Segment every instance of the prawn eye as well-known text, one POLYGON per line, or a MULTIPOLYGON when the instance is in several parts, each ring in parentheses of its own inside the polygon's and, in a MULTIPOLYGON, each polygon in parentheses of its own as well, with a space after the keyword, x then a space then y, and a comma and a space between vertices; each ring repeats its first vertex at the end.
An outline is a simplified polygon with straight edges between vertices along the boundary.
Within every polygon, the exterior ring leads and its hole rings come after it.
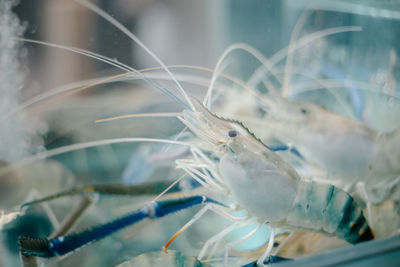
POLYGON ((306 114, 309 112, 304 108, 303 108, 300 110, 302 114, 306 114))
POLYGON ((237 136, 237 131, 235 130, 229 130, 228 135, 228 136, 232 138, 237 136))

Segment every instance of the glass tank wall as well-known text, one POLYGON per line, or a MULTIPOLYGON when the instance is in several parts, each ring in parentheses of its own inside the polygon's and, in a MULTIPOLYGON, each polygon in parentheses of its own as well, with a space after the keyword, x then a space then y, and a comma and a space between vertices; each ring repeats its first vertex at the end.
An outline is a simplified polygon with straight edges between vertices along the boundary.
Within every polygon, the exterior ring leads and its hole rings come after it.
POLYGON ((295 259, 281 264, 315 264, 316 260, 307 262, 307 256, 332 258, 370 248, 381 244, 382 252, 397 251, 399 226, 400 136, 399 70, 400 6, 396 1, 305 1, 287 0, 165 1, 115 0, 70 1, 64 0, 0 1, 0 266, 10 266, 43 264, 47 266, 117 266, 165 264, 171 266, 242 266, 258 260, 267 248, 271 232, 275 233, 269 259, 295 259), (70 242, 78 247, 65 255, 47 258, 27 256, 27 245, 35 256, 40 250, 58 254, 55 242, 60 241, 62 246, 70 242), (105 230, 107 223, 134 211, 147 217, 121 229, 114 224, 105 230), (168 255, 161 248, 184 225, 203 211, 202 206, 210 209, 172 242, 168 255), (364 220, 376 240, 360 244, 349 244, 350 234, 365 237, 364 220), (194 207, 184 200, 193 195, 209 197, 225 205, 200 203, 194 207), (25 255, 20 256, 20 236, 40 238, 40 243, 21 244, 25 255), (171 199, 182 201, 184 209, 176 213, 171 199), (81 233, 88 228, 94 239, 78 234, 71 239, 68 233, 81 233), (162 218, 164 205, 175 213, 162 218), (80 215, 66 224, 74 209, 80 215), (347 211, 343 198, 351 202, 351 211, 347 211), (103 238, 96 230, 113 232, 103 238), (225 160, 228 154, 234 159, 229 166, 225 160), (54 198, 30 203, 58 193, 54 198))

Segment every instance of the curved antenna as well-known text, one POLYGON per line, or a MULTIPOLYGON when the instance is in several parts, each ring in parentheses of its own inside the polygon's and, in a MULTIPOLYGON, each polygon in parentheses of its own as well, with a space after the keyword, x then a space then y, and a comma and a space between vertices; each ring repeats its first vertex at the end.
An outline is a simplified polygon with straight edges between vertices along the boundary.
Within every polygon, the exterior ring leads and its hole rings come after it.
MULTIPOLYGON (((330 35, 338 33, 353 31, 360 31, 363 29, 358 26, 345 26, 343 27, 339 27, 331 28, 324 30, 320 31, 307 35, 300 39, 296 43, 292 43, 288 46, 282 49, 275 54, 269 59, 263 56, 259 51, 252 47, 248 45, 239 43, 238 44, 234 44, 227 48, 219 59, 215 68, 213 76, 205 98, 203 102, 206 107, 210 109, 211 101, 211 96, 214 84, 217 78, 216 71, 219 69, 222 62, 231 52, 237 49, 243 50, 249 53, 259 60, 262 64, 253 74, 248 81, 246 87, 254 88, 258 84, 260 77, 264 76, 264 66, 282 85, 285 80, 283 81, 279 78, 278 71, 275 67, 276 64, 284 58, 289 56, 295 51, 315 40, 330 35)), ((308 15, 308 14, 304 15, 304 21, 308 15)), ((340 100, 337 101, 341 102, 340 100)))
POLYGON ((224 59, 231 53, 235 50, 242 50, 247 52, 252 55, 257 59, 258 59, 260 63, 278 79, 278 81, 281 81, 278 75, 277 76, 278 71, 273 63, 267 59, 264 55, 256 49, 246 44, 242 43, 237 43, 228 47, 223 53, 220 57, 218 61, 214 70, 212 78, 206 95, 204 99, 203 104, 210 110, 212 91, 217 78, 218 78, 217 71, 220 67, 224 59))
POLYGON ((74 0, 100 16, 109 22, 118 29, 125 34, 134 41, 146 51, 153 59, 157 61, 157 63, 161 65, 164 69, 170 76, 172 80, 176 83, 178 89, 189 105, 194 112, 195 110, 194 106, 186 93, 180 84, 174 76, 160 59, 143 43, 130 31, 124 26, 119 22, 104 11, 97 6, 85 0, 74 0))
POLYGON ((0 169, 0 177, 8 173, 13 170, 17 166, 21 166, 29 164, 33 162, 51 157, 62 154, 79 150, 94 147, 115 144, 127 143, 146 142, 164 143, 171 144, 187 146, 191 147, 196 145, 185 142, 165 139, 147 138, 142 138, 124 138, 106 139, 87 142, 80 143, 64 146, 39 153, 32 156, 27 157, 19 162, 0 169))
MULTIPOLYGON (((350 107, 346 103, 346 102, 336 91, 332 90, 332 88, 331 84, 327 83, 326 83, 324 79, 317 79, 309 75, 302 73, 291 72, 289 75, 294 74, 298 74, 304 77, 306 77, 313 81, 314 81, 321 85, 320 86, 319 88, 323 88, 327 90, 334 98, 338 103, 338 104, 342 106, 345 112, 349 116, 353 118, 354 118, 354 114, 355 115, 350 107)), ((287 95, 282 97, 285 98, 285 99, 289 97, 289 95, 287 95)), ((286 75, 286 73, 283 74, 286 75)))
MULTIPOLYGON (((361 81, 349 79, 339 81, 335 79, 318 79, 320 80, 315 80, 321 84, 322 81, 328 88, 338 88, 342 87, 345 88, 347 83, 355 85, 359 89, 364 91, 367 92, 375 94, 382 95, 382 94, 386 96, 388 94, 383 94, 383 93, 377 90, 371 89, 369 84, 361 81)), ((306 92, 316 90, 326 89, 326 88, 318 86, 314 86, 316 87, 308 87, 296 92, 288 96, 293 96, 306 92)), ((390 97, 392 97, 397 100, 400 100, 400 96, 398 95, 394 95, 390 97)))
MULTIPOLYGON (((315 10, 306 10, 308 11, 303 11, 298 20, 296 23, 291 35, 289 43, 288 50, 292 50, 293 45, 298 37, 298 36, 306 21, 314 11, 315 10)), ((291 89, 290 86, 292 66, 293 60, 292 62, 293 53, 289 53, 286 59, 285 72, 285 73, 283 81, 282 96, 285 97, 289 94, 291 89)))
POLYGON ((34 97, 24 102, 19 105, 14 109, 5 114, 0 116, 0 121, 1 121, 39 102, 47 99, 62 93, 66 92, 67 93, 61 97, 63 97, 67 95, 71 95, 95 85, 118 80, 118 77, 126 75, 130 73, 125 73, 121 75, 110 76, 105 78, 98 78, 87 80, 75 82, 58 87, 37 95, 34 97))
MULTIPOLYGON (((288 45, 280 50, 271 57, 269 59, 271 64, 275 65, 286 57, 290 54, 301 48, 318 39, 331 35, 339 33, 355 31, 361 31, 363 27, 357 26, 346 26, 340 27, 331 28, 315 32, 305 36, 300 39, 295 43, 293 43, 293 46, 289 48, 288 45)), ((254 72, 252 76, 249 80, 248 85, 251 87, 255 87, 259 82, 261 77, 265 76, 264 70, 260 67, 254 72)))
MULTIPOLYGON (((222 72, 218 71, 215 70, 217 69, 213 69, 206 67, 202 66, 190 65, 168 65, 169 70, 170 69, 177 69, 175 68, 189 69, 198 70, 211 73, 212 74, 218 75, 236 84, 243 88, 247 87, 246 86, 246 85, 243 81, 239 79, 222 72)), ((152 67, 148 68, 139 70, 141 72, 149 71, 154 70, 158 70, 162 68, 163 67, 152 67)))
POLYGON ((65 50, 80 54, 104 62, 121 69, 128 72, 125 76, 131 73, 138 74, 146 82, 153 87, 179 103, 186 108, 190 108, 191 107, 176 96, 166 89, 159 85, 157 83, 146 78, 144 74, 134 68, 124 64, 118 61, 87 50, 82 49, 69 46, 65 46, 48 42, 44 42, 35 40, 20 38, 20 40, 27 42, 35 43, 48 46, 65 50))
POLYGON ((66 153, 78 150, 87 148, 100 146, 114 144, 127 143, 144 142, 167 143, 182 145, 187 146, 193 146, 193 145, 185 142, 179 141, 175 141, 166 139, 144 138, 124 138, 106 139, 95 141, 81 143, 70 145, 65 146, 46 151, 32 157, 39 158, 47 158, 66 153))
POLYGON ((117 120, 124 119, 132 118, 136 118, 151 117, 158 118, 165 117, 176 118, 184 114, 182 113, 169 113, 166 112, 162 113, 142 113, 128 114, 120 115, 112 117, 101 119, 96 120, 93 122, 98 123, 99 123, 117 120))
POLYGON ((70 46, 66 46, 58 44, 47 42, 32 39, 24 38, 18 38, 16 39, 24 42, 38 44, 56 48, 58 48, 76 53, 90 57, 106 63, 121 69, 127 72, 135 72, 137 71, 133 68, 115 59, 113 59, 87 50, 76 47, 70 46))
MULTIPOLYGON (((62 96, 62 97, 76 93, 96 85, 110 82, 123 81, 125 76, 127 80, 142 79, 152 86, 155 86, 148 79, 144 78, 144 73, 138 78, 130 75, 133 74, 128 71, 127 73, 119 74, 111 76, 79 81, 63 85, 37 95, 21 104, 16 108, 1 116, 0 117, 0 121, 39 102, 52 97, 58 94, 69 92, 62 96)), ((191 65, 168 65, 168 68, 172 69, 190 69, 213 73, 213 69, 207 67, 191 65)), ((244 82, 240 80, 221 72, 217 72, 217 74, 245 89, 246 86, 244 82)), ((57 45, 50 43, 27 39, 19 39, 21 40, 51 46, 56 45, 53 47, 64 48, 71 48, 69 51, 75 52, 71 47, 57 45)), ((136 70, 132 68, 134 73, 141 75, 138 73, 149 72, 155 70, 160 70, 164 68, 160 66, 152 67, 136 70)), ((202 82, 193 82, 195 79, 188 77, 189 78, 179 80, 185 82, 203 86, 208 86, 208 82, 204 81, 202 82)), ((155 76, 149 73, 145 75, 152 80, 157 79, 168 79, 161 76, 155 76)), ((167 95, 174 98, 177 101, 186 107, 189 107, 178 98, 173 95, 167 95)), ((104 58, 116 63, 118 62, 104 56, 104 58)), ((95 53, 92 54, 95 56, 102 56, 95 53)), ((83 53, 88 51, 80 49, 83 53)), ((122 66, 126 66, 128 68, 132 67, 127 66, 121 63, 122 66)))

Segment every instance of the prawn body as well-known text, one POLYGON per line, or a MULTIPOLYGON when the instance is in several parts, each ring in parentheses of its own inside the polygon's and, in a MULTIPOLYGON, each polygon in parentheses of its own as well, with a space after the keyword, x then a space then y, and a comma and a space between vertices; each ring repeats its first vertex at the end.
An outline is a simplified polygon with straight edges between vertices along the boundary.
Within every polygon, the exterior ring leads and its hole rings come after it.
POLYGON ((400 171, 399 164, 400 156, 399 151, 400 131, 396 130, 388 133, 380 133, 359 122, 329 111, 314 103, 299 103, 287 100, 278 96, 271 98, 263 95, 261 99, 267 104, 266 113, 254 120, 249 120, 250 127, 256 130, 261 139, 265 142, 277 139, 284 143, 289 143, 295 146, 308 162, 323 169, 323 176, 313 175, 313 180, 318 179, 327 181, 347 191, 352 189, 358 182, 363 182, 370 202, 375 204, 387 200, 390 196, 391 187, 396 186, 400 171))
POLYGON ((230 149, 222 158, 219 165, 220 173, 225 179, 233 195, 240 205, 263 221, 267 221, 274 226, 290 229, 295 231, 302 230, 322 233, 326 235, 335 235, 353 244, 363 240, 371 240, 373 236, 360 207, 356 204, 351 196, 335 186, 308 180, 303 180, 288 166, 275 157, 273 161, 266 160, 269 154, 258 155, 254 153, 241 153, 235 145, 231 145, 230 149))
MULTIPOLYGON (((235 110, 228 101, 217 107, 218 111, 230 118, 244 118, 250 129, 265 143, 277 141, 285 144, 289 143, 295 146, 308 162, 322 168, 327 175, 339 179, 343 179, 347 183, 357 181, 367 168, 374 160, 379 150, 377 139, 378 134, 373 130, 358 122, 331 112, 314 103, 297 103, 276 95, 259 94, 250 104, 236 101, 238 106, 235 110), (248 113, 243 117, 243 105, 247 106, 248 113), (229 114, 224 112, 226 105, 230 107, 229 114), (260 108, 262 113, 258 112, 260 108)), ((241 97, 240 93, 233 90, 229 94, 238 94, 237 98, 241 97)))
POLYGON ((296 146, 307 159, 316 164, 324 168, 328 174, 335 175, 345 175, 346 182, 359 179, 359 175, 364 173, 376 157, 376 152, 378 154, 377 133, 359 122, 349 119, 329 111, 313 103, 294 103, 282 99, 279 103, 279 110, 274 110, 266 119, 266 125, 271 124, 276 131, 276 135, 296 146))
POLYGON ((240 122, 222 119, 212 114, 195 100, 197 112, 185 111, 183 121, 195 134, 217 147, 216 151, 219 158, 218 171, 228 190, 238 204, 261 222, 269 222, 270 226, 295 230, 303 230, 322 233, 328 235, 335 235, 346 240, 351 243, 372 239, 373 235, 370 229, 361 209, 349 194, 332 185, 302 179, 294 169, 245 128, 240 122))
POLYGON ((278 222, 286 217, 293 202, 297 189, 297 182, 299 178, 291 172, 284 172, 285 169, 280 168, 272 162, 266 159, 262 154, 251 153, 242 153, 236 145, 231 145, 229 149, 221 159, 219 166, 220 173, 228 185, 235 199, 251 213, 265 221, 274 222, 278 222))
POLYGON ((287 142, 291 143, 311 162, 323 168, 328 174, 323 178, 342 188, 352 188, 356 183, 361 182, 365 185, 365 189, 368 194, 368 201, 374 204, 380 203, 390 198, 398 200, 399 196, 392 194, 392 190, 397 190, 400 171, 399 163, 400 157, 400 130, 380 134, 376 131, 361 123, 326 110, 316 104, 308 103, 295 103, 287 102, 279 112, 285 114, 290 120, 279 117, 274 113, 271 117, 275 116, 273 126, 277 133, 287 142), (372 189, 377 187, 379 190, 372 189))
POLYGON ((385 173, 389 175, 392 174, 396 174, 396 175, 400 174, 400 169, 399 165, 400 157, 400 146, 399 148, 400 140, 400 130, 396 130, 391 132, 381 134, 376 136, 376 143, 377 145, 375 159, 375 164, 370 167, 372 173, 376 173, 377 174, 381 173, 385 173))

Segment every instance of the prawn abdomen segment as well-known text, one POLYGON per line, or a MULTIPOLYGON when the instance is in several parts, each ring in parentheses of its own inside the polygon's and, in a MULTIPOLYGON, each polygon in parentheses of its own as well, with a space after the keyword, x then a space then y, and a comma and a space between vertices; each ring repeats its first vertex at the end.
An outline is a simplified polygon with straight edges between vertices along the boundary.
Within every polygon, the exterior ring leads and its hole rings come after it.
POLYGON ((309 180, 300 182, 293 206, 288 215, 285 222, 290 228, 308 230, 338 237, 344 239, 350 243, 354 244, 361 241, 365 241, 373 239, 373 235, 365 218, 361 209, 351 196, 342 190, 332 185, 317 182, 309 180))

